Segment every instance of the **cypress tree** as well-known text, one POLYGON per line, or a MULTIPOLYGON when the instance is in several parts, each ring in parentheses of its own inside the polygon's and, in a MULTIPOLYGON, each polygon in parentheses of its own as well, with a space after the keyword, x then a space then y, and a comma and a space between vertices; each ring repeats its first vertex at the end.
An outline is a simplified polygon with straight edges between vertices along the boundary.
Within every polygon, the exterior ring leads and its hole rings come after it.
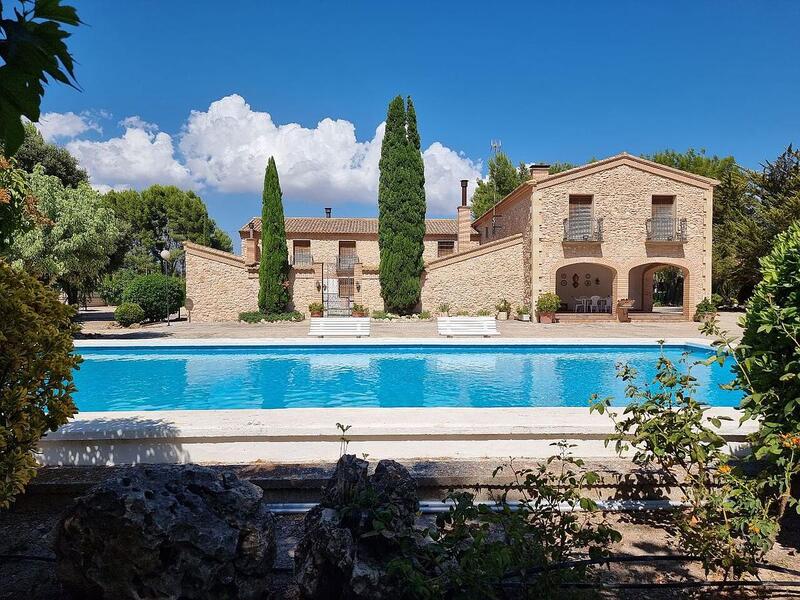
POLYGON ((423 270, 423 241, 425 230, 424 166, 420 149, 420 141, 414 107, 409 97, 407 106, 399 95, 389 104, 385 132, 381 151, 379 189, 379 231, 381 292, 387 311, 406 314, 414 310, 419 301, 421 290, 420 278, 423 270))
POLYGON ((261 236, 261 252, 259 268, 259 293, 258 304, 260 312, 269 313, 278 313, 286 311, 289 301, 288 281, 290 269, 288 261, 288 257, 282 196, 277 169, 274 158, 270 156, 265 174, 262 199, 261 236))

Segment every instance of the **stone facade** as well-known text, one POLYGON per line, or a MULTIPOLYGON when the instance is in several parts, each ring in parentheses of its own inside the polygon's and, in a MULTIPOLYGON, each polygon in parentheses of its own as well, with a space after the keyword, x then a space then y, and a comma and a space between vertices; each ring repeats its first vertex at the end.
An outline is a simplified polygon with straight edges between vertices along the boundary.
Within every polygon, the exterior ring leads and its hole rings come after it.
MULTIPOLYGON (((579 296, 608 297, 614 310, 618 299, 633 298, 637 310, 652 311, 654 274, 666 267, 675 267, 684 277, 683 315, 688 318, 702 298, 711 296, 711 243, 714 181, 626 154, 622 154, 550 176, 544 166, 536 166, 531 179, 498 203, 494 209, 468 225, 468 206, 458 206, 457 219, 426 221, 421 309, 435 312, 440 304, 448 304, 452 311, 492 310, 503 297, 515 307, 522 304, 532 308, 540 294, 552 291, 562 297, 562 309, 572 310, 579 296), (582 197, 593 223, 602 218, 602 235, 565 240, 565 221, 570 215, 570 197, 582 197), (682 235, 656 241, 648 237, 647 223, 665 197, 682 235), (439 257, 439 241, 451 242, 455 247, 452 255, 439 257)), ((378 270, 380 260, 375 219, 289 219, 286 233, 290 260, 294 255, 294 240, 306 240, 313 263, 294 267, 291 276, 293 308, 307 313, 309 303, 321 301, 331 265, 340 254, 340 242, 354 242, 358 261, 344 277, 352 284, 350 301, 373 310, 383 309, 378 270)), ((242 229, 243 257, 186 243, 187 297, 193 301, 192 318, 199 321, 234 320, 241 311, 256 309, 258 285, 256 266, 259 251, 254 219, 242 229)))
POLYGON ((466 310, 473 314, 480 310, 489 310, 494 315, 496 304, 502 299, 507 299, 514 308, 524 302, 523 247, 522 235, 518 234, 445 258, 427 264, 423 278, 421 308, 435 313, 440 305, 448 304, 451 312, 466 310))

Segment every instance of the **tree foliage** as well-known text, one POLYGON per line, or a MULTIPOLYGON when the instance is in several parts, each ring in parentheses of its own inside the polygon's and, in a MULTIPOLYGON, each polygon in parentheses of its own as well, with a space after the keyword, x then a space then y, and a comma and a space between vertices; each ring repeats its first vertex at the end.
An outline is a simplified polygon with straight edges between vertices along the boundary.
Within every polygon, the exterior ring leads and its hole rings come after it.
POLYGON ((379 233, 381 294, 387 311, 405 315, 413 311, 419 301, 421 290, 422 258, 426 208, 424 166, 420 149, 420 143, 415 110, 410 97, 405 104, 402 97, 398 96, 389 103, 385 133, 381 150, 378 206, 379 210, 379 233))
POLYGON ((40 105, 45 85, 51 79, 75 87, 72 57, 65 42, 70 35, 61 25, 78 26, 81 22, 74 7, 61 4, 61 0, 19 0, 19 7, 14 11, 13 18, 4 18, 3 4, 0 0, 0 56, 4 63, 0 68, 0 141, 9 155, 13 155, 23 142, 25 134, 21 120, 22 115, 35 123, 40 118, 40 105))
POLYGON ((0 508, 6 508, 25 487, 35 474, 37 465, 35 453, 40 439, 49 431, 54 431, 76 413, 76 409, 72 396, 74 390, 72 371, 79 365, 81 358, 73 354, 72 334, 78 329, 70 322, 75 310, 61 303, 56 293, 40 284, 34 277, 0 260, 0 304, 3 313, 0 322, 0 452, 0 508))
POLYGON ((258 306, 262 313, 285 313, 289 302, 289 266, 282 195, 275 159, 270 157, 266 168, 262 198, 261 239, 261 251, 259 269, 259 289, 258 306))
POLYGON ((168 249, 173 253, 172 261, 176 271, 180 273, 184 271, 182 255, 178 250, 181 242, 189 241, 225 251, 232 252, 232 240, 210 217, 202 199, 192 191, 182 190, 174 186, 154 185, 140 192, 134 190, 110 191, 104 197, 104 201, 119 218, 130 225, 127 235, 115 252, 113 266, 121 265, 139 272, 150 271, 160 260, 158 255, 161 250, 168 249))
POLYGON ((37 209, 45 219, 28 230, 15 234, 9 254, 15 264, 45 282, 59 287, 66 295, 70 304, 75 304, 96 289, 100 279, 109 266, 111 255, 124 235, 126 226, 104 205, 98 193, 84 183, 77 188, 65 188, 58 178, 45 175, 38 166, 28 178, 31 193, 37 198, 37 209))
POLYGON ((38 214, 35 210, 35 199, 31 194, 25 172, 17 167, 15 161, 6 158, 0 154, 0 253, 5 252, 12 242, 12 234, 22 228, 29 227, 38 214))
POLYGON ((58 145, 46 142, 41 134, 32 123, 25 123, 25 138, 23 143, 14 155, 17 165, 25 171, 31 173, 36 165, 42 165, 45 174, 58 177, 66 187, 76 187, 82 183, 88 183, 88 175, 80 166, 76 158, 71 155, 68 150, 58 145))
POLYGON ((484 214, 507 195, 530 178, 530 172, 524 163, 520 163, 516 168, 504 152, 499 152, 488 160, 488 178, 485 180, 477 179, 477 187, 473 196, 471 205, 473 217, 477 218, 484 214))

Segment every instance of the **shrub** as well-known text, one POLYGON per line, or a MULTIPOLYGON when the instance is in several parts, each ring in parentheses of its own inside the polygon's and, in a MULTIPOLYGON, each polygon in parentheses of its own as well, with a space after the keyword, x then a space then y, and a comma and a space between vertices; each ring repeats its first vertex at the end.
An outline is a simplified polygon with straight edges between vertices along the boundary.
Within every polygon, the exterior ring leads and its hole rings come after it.
POLYGON ((464 309, 459 309, 461 310, 456 311, 455 315, 458 316, 470 316, 470 312, 464 309))
POLYGON ((119 305, 114 312, 114 317, 116 322, 125 327, 143 322, 145 319, 145 315, 144 311, 139 304, 128 302, 119 305))
POLYGON ((309 312, 312 313, 323 313, 325 308, 323 304, 320 302, 314 302, 309 305, 309 312))
POLYGON ((536 303, 536 307, 539 313, 545 313, 545 314, 557 312, 561 304, 561 299, 557 294, 550 292, 545 292, 539 296, 536 303))
POLYGON ((450 305, 446 303, 443 303, 438 306, 438 311, 440 314, 449 315, 450 309, 450 305))
POLYGON ((490 316, 492 312, 487 309, 481 309, 476 312, 477 316, 490 316))
POLYGON ((122 304, 124 291, 131 281, 137 277, 136 273, 128 269, 121 269, 113 273, 107 274, 101 279, 98 289, 98 294, 108 305, 115 306, 122 304))
POLYGON ((174 312, 182 306, 185 300, 185 288, 184 281, 178 278, 170 277, 160 274, 151 274, 137 277, 131 281, 125 289, 123 295, 123 301, 138 304, 145 313, 145 318, 150 321, 157 321, 167 317, 167 299, 170 313, 174 312))
POLYGON ((419 318, 424 320, 428 320, 432 317, 430 311, 424 310, 419 313, 419 318))
POLYGON ((376 310, 371 313, 371 318, 376 319, 384 320, 389 318, 388 312, 380 310, 376 310))
POLYGON ((711 296, 710 300, 713 305, 718 308, 724 305, 725 304, 725 300, 722 295, 721 295, 717 293, 713 293, 711 296))
POLYGON ((6 508, 36 474, 35 452, 41 437, 66 423, 77 410, 72 398, 75 388, 71 373, 81 362, 80 357, 73 354, 72 336, 78 330, 71 320, 75 309, 60 302, 57 293, 41 284, 34 278, 0 260, 0 304, 3 313, 0 322, 0 444, 0 508, 6 508))
POLYGON ((526 315, 530 314, 530 311, 527 305, 521 305, 516 308, 517 315, 526 315))
POLYGON ((764 492, 763 484, 744 476, 740 469, 727 464, 732 457, 727 450, 727 442, 717 431, 726 418, 707 415, 710 407, 694 398, 695 382, 690 369, 682 370, 663 355, 658 360, 657 373, 651 385, 642 387, 637 381, 637 372, 629 366, 621 366, 618 375, 626 384, 625 398, 629 403, 620 417, 610 410, 610 399, 600 399, 593 395, 590 410, 609 414, 616 431, 605 442, 613 442, 621 457, 633 451, 632 462, 645 469, 661 468, 667 487, 679 490, 686 507, 673 515, 674 523, 666 531, 677 538, 679 547, 700 558, 706 571, 721 571, 725 576, 756 572, 756 565, 773 545, 778 529, 778 520, 773 516, 780 497, 764 492))
POLYGON ((511 313, 511 304, 505 299, 501 299, 499 303, 496 306, 496 310, 499 312, 511 313))
POLYGON ((708 298, 703 298, 696 308, 693 318, 694 322, 698 322, 709 316, 716 314, 717 310, 717 306, 708 298))
POLYGON ((270 322, 276 322, 285 321, 298 322, 304 320, 304 315, 297 311, 293 311, 281 313, 263 313, 259 311, 248 311, 239 314, 239 321, 250 323, 259 323, 263 321, 270 322))
POLYGON ((493 485, 490 494, 496 503, 494 511, 484 504, 476 504, 474 493, 463 491, 451 491, 446 499, 454 503, 449 512, 437 515, 436 526, 423 531, 422 538, 431 540, 422 545, 400 544, 411 551, 389 563, 389 572, 403 583, 408 598, 571 598, 560 589, 562 583, 585 580, 590 567, 577 560, 587 557, 596 560, 608 556, 611 544, 621 540, 621 535, 604 519, 592 520, 588 514, 598 506, 585 492, 599 480, 599 474, 585 469, 583 461, 572 456, 568 443, 557 442, 558 453, 531 469, 518 468, 512 460, 496 469, 495 474, 508 470, 514 483, 493 485), (509 594, 500 586, 512 578, 523 581, 514 595, 509 594), (510 510, 508 497, 520 500, 517 510, 510 510), (547 569, 573 561, 577 564, 568 568, 547 569))

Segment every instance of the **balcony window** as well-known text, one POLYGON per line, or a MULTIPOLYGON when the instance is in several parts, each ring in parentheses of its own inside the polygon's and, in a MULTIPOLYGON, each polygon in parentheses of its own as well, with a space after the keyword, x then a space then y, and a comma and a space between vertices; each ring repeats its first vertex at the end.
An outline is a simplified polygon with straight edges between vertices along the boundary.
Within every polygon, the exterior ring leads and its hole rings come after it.
POLYGON ((675 196, 661 195, 653 195, 652 199, 651 218, 647 220, 646 225, 647 241, 682 242, 686 240, 686 219, 680 219, 676 218, 676 201, 675 196))
POLYGON ((341 271, 352 272, 355 265, 359 263, 359 259, 356 253, 356 241, 339 241, 339 252, 337 260, 337 268, 341 271))
POLYGON ((310 245, 310 240, 293 240, 293 257, 292 264, 296 266, 309 266, 313 263, 310 245))
POLYGON ((564 220, 564 241, 583 242, 593 242, 602 241, 602 219, 595 219, 593 215, 593 197, 589 195, 570 195, 569 200, 569 214, 568 218, 564 220))
POLYGON ((455 241, 451 240, 439 240, 437 246, 437 256, 442 257, 450 255, 454 253, 455 247, 455 241))

